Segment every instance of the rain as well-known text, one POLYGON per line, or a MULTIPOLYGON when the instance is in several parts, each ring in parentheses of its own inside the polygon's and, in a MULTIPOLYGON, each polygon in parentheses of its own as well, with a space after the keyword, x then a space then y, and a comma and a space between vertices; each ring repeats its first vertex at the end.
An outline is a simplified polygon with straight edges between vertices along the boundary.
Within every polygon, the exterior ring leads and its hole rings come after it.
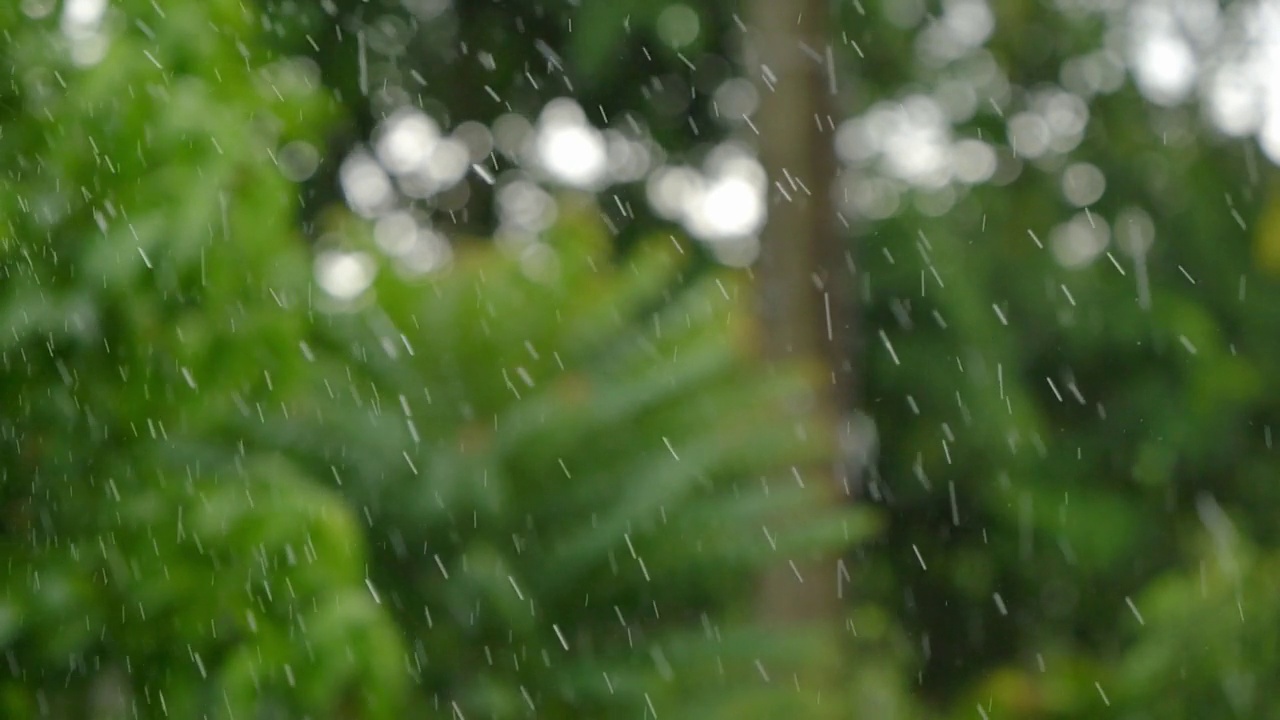
POLYGON ((1263 718, 1275 715, 1280 547, 1273 433, 1280 411, 1280 105, 1280 0, 703 0, 10 0, 0 12, 0 719, 180 718, 348 720, 574 718, 1263 718))

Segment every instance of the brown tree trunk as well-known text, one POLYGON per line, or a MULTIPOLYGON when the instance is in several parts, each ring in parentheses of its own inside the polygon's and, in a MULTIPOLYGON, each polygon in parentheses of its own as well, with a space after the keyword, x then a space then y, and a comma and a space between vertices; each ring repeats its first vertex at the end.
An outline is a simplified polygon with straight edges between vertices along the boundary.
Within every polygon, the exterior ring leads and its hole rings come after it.
MULTIPOLYGON (((837 78, 829 39, 832 19, 827 0, 749 0, 746 66, 759 88, 761 103, 752 123, 759 133, 758 146, 769 180, 769 217, 761 237, 761 254, 755 269, 759 315, 764 323, 766 353, 778 361, 798 356, 817 362, 829 391, 820 393, 820 411, 836 444, 839 423, 854 403, 854 283, 852 259, 837 229, 833 190, 836 168, 834 153, 834 104, 837 78)), ((758 599, 759 616, 769 625, 821 624, 837 630, 843 613, 838 591, 837 558, 831 557, 774 568, 763 580, 758 599)), ((837 467, 809 468, 806 483, 817 486, 816 504, 847 503, 847 479, 837 467)), ((782 529, 806 522, 804 517, 778 518, 782 529)))

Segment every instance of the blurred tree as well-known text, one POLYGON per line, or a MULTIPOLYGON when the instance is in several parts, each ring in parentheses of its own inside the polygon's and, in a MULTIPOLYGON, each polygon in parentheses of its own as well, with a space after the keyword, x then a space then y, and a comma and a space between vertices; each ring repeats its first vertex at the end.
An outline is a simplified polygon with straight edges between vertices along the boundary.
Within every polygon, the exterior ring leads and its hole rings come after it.
MULTIPOLYGON (((1229 698, 1246 675, 1217 662, 1185 666, 1181 648, 1157 641, 1147 593, 1186 605, 1160 613, 1222 612, 1221 607, 1155 589, 1196 574, 1202 553, 1190 543, 1206 526, 1197 498, 1208 493, 1246 537, 1274 544, 1270 513, 1274 467, 1269 428, 1276 411, 1269 366, 1276 361, 1272 312, 1277 283, 1255 259, 1266 238, 1265 205, 1270 174, 1251 141, 1227 140, 1192 107, 1153 93, 1144 70, 1143 32, 1172 33, 1159 42, 1186 43, 1217 26, 1221 39, 1198 46, 1192 62, 1209 70, 1254 50, 1229 29, 1256 4, 1241 1, 1222 11, 1203 3, 1059 4, 1055 8, 955 0, 932 18, 889 2, 847 11, 854 57, 885 72, 862 73, 862 110, 842 128, 836 147, 844 159, 872 302, 867 323, 880 344, 868 357, 868 401, 886 433, 869 492, 889 510, 882 565, 866 581, 902 598, 900 616, 918 638, 926 694, 961 717, 973 717, 975 701, 989 717, 1096 717, 1111 702, 1140 718, 1163 698, 1202 714, 1206 687, 1241 717, 1266 717, 1263 707, 1229 698), (1151 671, 1141 682, 1128 673, 1136 662, 1151 671)), ((1265 628, 1233 617, 1214 626, 1228 648, 1265 628)))
MULTIPOLYGON (((838 3, 838 17, 807 42, 806 68, 836 76, 831 154, 802 158, 798 121, 761 129, 770 118, 799 118, 809 99, 769 102, 814 90, 809 80, 757 85, 760 104, 741 125, 719 116, 714 85, 699 84, 700 75, 765 77, 744 58, 751 25, 788 37, 794 19, 821 17, 828 8, 796 13, 790 3, 472 3, 433 15, 417 38, 443 32, 454 59, 475 56, 474 75, 449 73, 454 61, 409 52, 386 63, 437 85, 433 99, 371 100, 370 118, 403 101, 486 121, 510 110, 533 118, 551 96, 577 96, 596 124, 622 125, 628 115, 651 128, 671 155, 693 156, 727 133, 758 142, 771 176, 813 162, 841 161, 832 212, 844 216, 868 311, 859 321, 873 347, 857 382, 880 429, 881 462, 868 469, 866 495, 887 508, 891 530, 879 552, 861 555, 859 587, 895 605, 919 643, 924 693, 944 705, 1014 665, 1039 670, 1039 656, 1055 654, 1072 673, 1105 667, 1123 652, 1116 624, 1132 617, 1123 599, 1192 558, 1179 549, 1195 494, 1210 487, 1226 508, 1262 542, 1275 542, 1261 509, 1270 506, 1268 366, 1275 354, 1269 308, 1275 231, 1265 212, 1267 168, 1251 143, 1225 142, 1214 126, 1240 137, 1270 126, 1251 108, 1268 90, 1253 79, 1232 85, 1267 25, 1264 5, 1254 2, 1062 2, 1044 6, 977 0, 838 3), (1176 85, 1183 68, 1199 68, 1202 86, 1237 104, 1206 109, 1215 126, 1203 124, 1176 85), (697 18, 696 45, 676 48, 661 31, 665 12, 697 18), (1143 60, 1142 43, 1173 52, 1180 62, 1143 60), (672 87, 689 89, 690 103, 664 103, 672 87), (771 23, 751 19, 764 11, 779 14, 771 23)), ((782 176, 794 203, 773 198, 758 274, 812 273, 795 242, 814 239, 805 214, 825 197, 797 192, 782 176)), ((643 235, 654 225, 623 186, 607 212, 623 237, 643 235)), ((801 321, 777 324, 774 337, 813 326, 826 310, 811 304, 801 321)), ((834 332, 859 298, 833 302, 834 332)), ((333 63, 355 88, 359 63, 333 63)), ((846 259, 832 255, 819 268, 841 268, 846 259)))
MULTIPOLYGON (((819 431, 837 441, 839 421, 849 413, 853 401, 854 351, 852 322, 853 257, 834 228, 833 185, 836 163, 830 148, 834 130, 832 101, 837 83, 827 38, 828 3, 823 0, 757 0, 749 5, 745 70, 759 73, 758 90, 761 100, 752 128, 759 133, 767 196, 772 198, 760 241, 761 253, 754 273, 757 283, 756 307, 767 335, 766 349, 773 358, 805 358, 814 363, 819 382, 827 388, 817 398, 817 415, 823 419, 819 431)), ((802 567, 777 566, 766 575, 759 597, 760 613, 772 623, 818 622, 839 625, 844 593, 843 565, 831 557, 802 567)), ((851 467, 841 461, 809 469, 809 481, 820 486, 826 504, 839 505, 851 498, 851 467)), ((818 670, 825 687, 839 686, 849 669, 839 664, 818 670)), ((803 527, 815 509, 805 508, 780 522, 803 527)))
POLYGON ((12 159, 0 195, 0 260, 6 280, 0 290, 1 427, 0 494, 4 499, 0 639, 11 671, 0 683, 0 713, 6 717, 283 716, 330 713, 341 704, 362 717, 397 717, 405 677, 398 670, 400 636, 364 587, 364 548, 355 513, 338 496, 313 485, 289 464, 229 443, 201 462, 180 452, 185 438, 201 437, 239 413, 272 405, 298 377, 308 295, 307 260, 294 235, 295 197, 277 162, 291 143, 315 138, 334 104, 320 92, 314 67, 304 61, 267 61, 253 55, 258 19, 237 1, 158 5, 140 2, 114 7, 20 3, 0 8, 5 63, 14 70, 0 102, 0 155, 12 159))
MULTIPOLYGON (((4 715, 119 713, 185 714, 226 703, 267 713, 373 717, 413 710, 497 715, 665 712, 737 716, 816 712, 771 651, 823 665, 840 634, 801 652, 747 622, 744 599, 761 562, 821 557, 845 541, 840 519, 782 530, 776 492, 827 473, 839 398, 856 386, 882 443, 862 487, 889 519, 884 542, 849 557, 853 586, 895 610, 843 605, 850 643, 895 655, 894 622, 913 634, 921 696, 958 717, 1093 717, 1099 713, 1269 716, 1262 682, 1278 670, 1266 644, 1276 548, 1274 471, 1276 247, 1274 83, 1264 78, 1272 16, 1263 2, 912 0, 832 4, 530 0, 116 4, 27 1, 0 8, 10 80, 0 90, 0 152, 9 160, 0 197, 0 443, 4 575, 0 643, 18 668, 0 687, 4 715), (744 285, 704 272, 723 247, 675 240, 691 264, 656 249, 683 235, 647 207, 653 169, 701 162, 731 136, 760 147, 772 216, 754 274, 780 298, 760 340, 741 342, 744 285), (586 182, 600 226, 542 190, 525 148, 550 100, 574 97, 590 138, 627 139, 641 170, 618 183, 586 182), (398 189, 376 148, 404 108, 424 110, 452 153, 449 190, 363 208, 342 187, 398 189), (486 200, 511 188, 544 226, 476 256, 460 245, 458 270, 409 280, 370 249, 365 227, 327 213, 342 198, 376 221, 373 237, 414 240, 421 266, 441 265, 440 227, 485 236, 504 219, 486 200), (816 397, 803 369, 751 370, 751 355, 786 356, 788 344, 824 361, 816 397), (872 343, 865 360, 842 332, 857 326, 872 343), (306 273, 312 261, 331 278, 313 291, 306 273), (841 283, 851 249, 859 286, 841 283)), ((868 717, 905 715, 893 662, 851 668, 847 701, 868 717)), ((802 594, 782 561, 787 613, 833 593, 802 594)))
MULTIPOLYGON (((812 412, 814 386, 791 362, 766 375, 744 360, 761 346, 736 277, 716 274, 688 284, 681 269, 689 257, 666 238, 643 244, 616 268, 599 224, 567 218, 536 252, 515 258, 497 248, 463 252, 452 271, 414 281, 389 264, 372 288, 378 303, 332 316, 311 347, 342 360, 323 372, 304 404, 256 431, 335 479, 371 519, 378 558, 374 580, 390 598, 402 627, 423 645, 414 659, 426 695, 470 712, 503 717, 525 714, 528 704, 553 717, 655 711, 662 717, 736 717, 740 706, 799 708, 820 702, 819 694, 760 679, 809 661, 833 640, 827 626, 764 633, 744 617, 742 601, 761 565, 806 561, 866 534, 867 516, 814 503, 817 488, 797 485, 792 470, 830 459, 830 444, 812 412), (804 526, 780 526, 775 514, 808 507, 804 526)), ((838 709, 867 694, 836 687, 825 704, 838 709)), ((361 252, 360 232, 347 225, 344 252, 361 252)))
MULTIPOLYGON (((860 682, 834 697, 788 683, 788 667, 831 649, 833 633, 774 632, 751 622, 744 600, 760 566, 821 556, 867 535, 868 517, 819 505, 803 527, 776 527, 774 513, 815 504, 791 468, 830 463, 831 443, 812 411, 815 390, 800 367, 783 362, 766 374, 753 363, 762 346, 734 275, 686 277, 679 268, 691 245, 662 237, 615 261, 600 224, 567 217, 550 239, 515 258, 498 248, 460 253, 456 270, 407 279, 390 265, 363 291, 375 272, 366 226, 339 213, 315 217, 317 288, 294 221, 302 201, 293 184, 316 159, 310 152, 336 108, 311 61, 278 55, 263 38, 274 26, 244 3, 216 2, 154 6, 139 2, 84 11, 29 3, 0 10, 14 80, 0 102, 0 151, 16 160, 0 204, 4 274, 0 437, 15 451, 0 455, 4 580, 0 603, 0 641, 13 672, 0 683, 4 717, 401 717, 404 712, 569 717, 661 712, 663 717, 729 717, 869 705, 889 718, 904 713, 896 684, 860 682)), ((855 612, 867 642, 893 651, 892 628, 861 608, 855 612)))

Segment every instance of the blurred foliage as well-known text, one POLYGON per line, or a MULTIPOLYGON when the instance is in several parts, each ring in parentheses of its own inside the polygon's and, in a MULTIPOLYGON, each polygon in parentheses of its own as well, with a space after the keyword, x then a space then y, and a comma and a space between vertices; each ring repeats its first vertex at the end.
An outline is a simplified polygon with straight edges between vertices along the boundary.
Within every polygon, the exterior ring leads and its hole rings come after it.
MULTIPOLYGON (((54 19, 23 18, 29 7, 0 10, 13 81, 0 98, 0 154, 15 161, 3 181, 0 408, 3 584, 0 638, 9 669, 0 682, 3 717, 257 717, 394 718, 406 716, 557 717, 739 717, 746 710, 842 716, 846 702, 877 703, 887 717, 902 712, 889 684, 862 683, 845 698, 821 697, 796 685, 806 666, 850 645, 827 628, 772 630, 750 623, 748 602, 757 568, 845 546, 875 529, 866 513, 818 507, 802 471, 832 457, 811 415, 813 372, 802 366, 761 369, 752 360, 759 344, 737 275, 688 277, 682 269, 689 244, 663 236, 616 260, 598 223, 568 217, 538 254, 517 258, 495 248, 463 253, 452 271, 418 280, 384 269, 371 294, 347 306, 311 288, 309 256, 296 227, 301 198, 275 161, 282 145, 317 138, 340 112, 309 59, 279 59, 264 42, 271 27, 242 2, 130 3, 106 14, 112 33, 105 57, 82 68, 54 19), (771 533, 769 519, 787 506, 808 510, 812 523, 771 533)), ((872 608, 850 608, 865 647, 895 648, 893 628, 872 608)), ((338 212, 317 219, 324 232, 362 248, 364 227, 338 212)))
MULTIPOLYGON (((868 591, 907 594, 899 617, 919 641, 927 696, 959 717, 1271 717, 1274 709, 1258 690, 1280 667, 1253 646, 1271 633, 1267 610, 1248 615, 1250 598, 1261 605, 1275 572, 1265 559, 1275 546, 1272 427, 1277 415, 1275 306, 1280 288, 1266 262, 1272 229, 1271 171, 1250 141, 1223 140, 1188 106, 1154 106, 1127 82, 1085 98, 1088 124, 1077 148, 1036 158, 1005 157, 996 182, 958 191, 944 214, 925 190, 906 194, 893 218, 856 228, 868 290, 867 403, 882 428, 880 460, 868 493, 886 507, 890 525, 868 591), (1106 193, 1082 210, 1068 200, 1063 172, 1080 160, 1098 167, 1106 193), (1059 230, 1068 221, 1103 230, 1104 245, 1084 263, 1064 263, 1059 230), (1207 552, 1197 538, 1231 523, 1244 538, 1207 552), (1215 563, 1234 565, 1237 581, 1214 576, 1215 563), (929 561, 927 572, 914 562, 913 546, 929 561)), ((1069 63, 1117 45, 1100 18, 1063 5, 1055 10, 997 1, 989 53, 1008 82, 1007 93, 953 128, 957 137, 1001 138, 1010 117, 1069 80, 1069 63)), ((858 39, 867 63, 897 71, 862 72, 867 104, 940 89, 961 68, 921 62, 915 40, 929 25, 906 31, 883 19, 858 39)))
POLYGON ((297 348, 306 327, 307 261, 294 230, 295 195, 272 161, 271 151, 290 139, 316 137, 335 108, 304 61, 247 63, 239 49, 257 36, 256 18, 239 3, 218 1, 174 7, 166 14, 140 2, 131 7, 140 29, 116 33, 100 63, 77 69, 56 24, 23 18, 17 3, 0 10, 6 64, 15 70, 0 102, 0 155, 11 159, 0 202, 3 323, 0 426, 6 450, 0 454, 4 572, 0 636, 10 668, 0 683, 0 713, 7 717, 249 716, 292 717, 344 706, 367 717, 396 717, 406 678, 399 670, 401 635, 364 589, 365 542, 353 508, 282 460, 229 444, 208 461, 194 462, 180 450, 183 438, 205 436, 239 409, 266 404, 301 378, 297 348))
MULTIPOLYGON (((737 2, 651 0, 331 0, 314 4, 283 0, 262 1, 278 36, 277 47, 315 58, 326 83, 349 111, 344 122, 331 133, 323 164, 306 189, 317 212, 330 200, 340 200, 336 180, 344 154, 372 136, 379 122, 407 103, 423 110, 447 129, 469 120, 489 125, 504 115, 515 114, 533 121, 548 102, 561 96, 575 99, 593 124, 651 138, 655 164, 665 156, 700 158, 711 144, 744 122, 715 106, 714 92, 724 81, 738 76, 742 16, 737 2), (687 42, 676 46, 664 39, 662 29, 677 22, 687 42)), ((638 240, 659 222, 646 203, 642 182, 612 187, 600 207, 623 246, 638 240)), ((460 212, 438 212, 437 222, 470 235, 487 234, 493 226, 492 186, 477 182, 466 185, 468 201, 460 212)), ((496 153, 490 157, 494 171, 516 167, 496 153)), ((695 244, 690 250, 700 255, 705 250, 695 244)))
MULTIPOLYGON (((667 238, 653 239, 615 266, 601 226, 575 214, 565 219, 537 252, 514 255, 492 248, 464 252, 450 272, 415 281, 386 266, 373 287, 370 303, 331 315, 315 332, 316 386, 287 411, 295 420, 249 417, 244 432, 303 459, 318 477, 331 477, 370 520, 375 559, 373 578, 408 637, 421 639, 410 664, 429 697, 455 699, 464 711, 495 717, 522 716, 532 705, 548 717, 609 716, 622 707, 642 714, 650 705, 663 717, 738 717, 731 708, 743 702, 795 704, 795 689, 770 683, 758 688, 761 667, 773 674, 812 655, 806 645, 843 651, 833 638, 794 632, 787 642, 744 621, 742 600, 751 596, 754 569, 782 558, 797 559, 865 537, 871 528, 863 512, 823 510, 794 473, 830 455, 807 412, 815 383, 798 367, 766 373, 744 362, 758 342, 735 275, 683 277, 684 252, 667 238), (788 532, 769 528, 780 507, 807 512, 813 521, 788 532)), ((364 244, 355 226, 340 217, 329 220, 355 249, 364 244)))
MULTIPOLYGON (((527 253, 464 243, 452 271, 419 279, 382 266, 372 292, 344 306, 310 287, 307 238, 340 238, 343 251, 369 251, 362 225, 335 210, 337 162, 400 104, 416 104, 447 127, 513 112, 532 118, 549 98, 574 96, 596 124, 648 129, 666 154, 696 159, 714 140, 750 132, 718 115, 712 92, 726 78, 760 74, 742 65, 741 3, 542 0, 112 3, 106 58, 81 68, 56 16, 27 18, 40 1, 0 6, 0 55, 11 70, 0 86, 0 544, 6 574, 0 604, 0 716, 510 717, 659 716, 665 717, 910 716, 1017 718, 1274 717, 1277 555, 1273 439, 1277 400, 1280 215, 1272 171, 1251 143, 1217 137, 1190 105, 1153 106, 1128 81, 1080 98, 1088 121, 1077 145, 1033 159, 1012 153, 1009 118, 1069 84, 1071 67, 1117 49, 1115 28, 1079 3, 992 2, 994 34, 971 57, 939 62, 931 32, 960 2, 832 2, 833 71, 847 116, 918 93, 944 99, 970 88, 976 108, 949 131, 997 145, 1001 170, 987 184, 902 193, 886 219, 846 216, 863 281, 863 409, 875 417, 880 448, 862 495, 882 511, 883 538, 852 552, 847 633, 779 634, 748 622, 747 599, 757 567, 864 539, 876 524, 865 513, 823 512, 800 534, 760 532, 780 505, 810 503, 791 471, 831 459, 805 409, 816 373, 805 367, 759 370, 742 277, 712 273, 646 212, 640 186, 615 187, 596 205, 561 197, 563 223, 527 253), (838 652, 855 656, 846 699, 796 692, 791 672, 838 652), (1054 230, 1067 221, 1106 225, 1109 245, 1070 268, 1054 256, 1054 230), (326 148, 319 173, 301 188, 283 180, 275 159, 292 139, 326 148), (1082 160, 1100 169, 1107 190, 1084 210, 1064 196, 1064 170, 1082 160), (662 17, 690 20, 700 29, 683 45, 665 38, 662 17), (909 707, 908 689, 932 708, 909 707)), ((483 236, 487 187, 475 182, 476 200, 449 221, 483 236)), ((838 191, 874 181, 870 169, 848 167, 838 191)))

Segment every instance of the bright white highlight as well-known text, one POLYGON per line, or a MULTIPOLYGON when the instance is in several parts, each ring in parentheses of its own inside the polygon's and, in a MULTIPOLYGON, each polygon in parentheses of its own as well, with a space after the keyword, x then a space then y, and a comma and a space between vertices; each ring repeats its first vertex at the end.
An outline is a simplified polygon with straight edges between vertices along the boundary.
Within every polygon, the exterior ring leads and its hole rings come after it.
POLYGON ((550 102, 543 110, 535 130, 534 153, 537 164, 555 180, 569 186, 584 189, 591 189, 599 185, 605 178, 608 165, 608 153, 603 135, 588 123, 582 109, 572 100, 560 98, 550 102))
POLYGON ((369 288, 376 274, 376 265, 372 258, 363 253, 332 251, 320 252, 315 261, 315 273, 317 281, 323 290, 336 299, 346 301, 354 299, 369 288))

